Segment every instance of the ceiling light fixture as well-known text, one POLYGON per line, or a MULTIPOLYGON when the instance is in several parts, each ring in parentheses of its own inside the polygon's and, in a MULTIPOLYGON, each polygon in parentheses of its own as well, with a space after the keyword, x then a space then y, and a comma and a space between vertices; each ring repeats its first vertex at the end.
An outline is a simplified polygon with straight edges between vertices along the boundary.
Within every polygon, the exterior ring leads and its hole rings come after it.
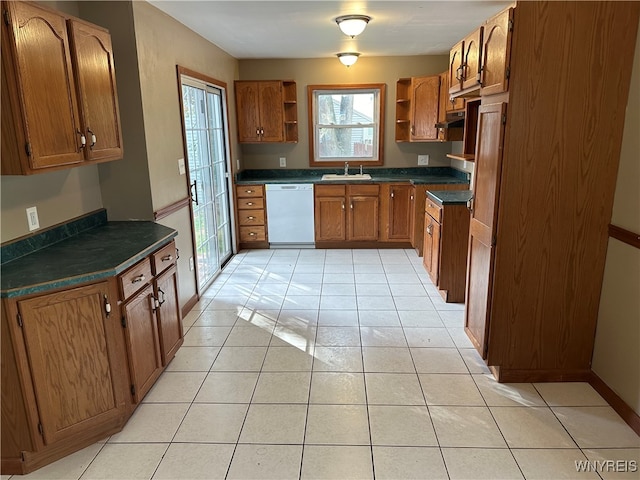
POLYGON ((338 16, 335 20, 342 32, 352 38, 362 33, 371 19, 371 17, 364 15, 345 15, 343 16, 338 16))
POLYGON ((356 63, 360 54, 361 53, 353 52, 342 52, 337 54, 337 56, 340 62, 344 65, 348 67, 356 63))

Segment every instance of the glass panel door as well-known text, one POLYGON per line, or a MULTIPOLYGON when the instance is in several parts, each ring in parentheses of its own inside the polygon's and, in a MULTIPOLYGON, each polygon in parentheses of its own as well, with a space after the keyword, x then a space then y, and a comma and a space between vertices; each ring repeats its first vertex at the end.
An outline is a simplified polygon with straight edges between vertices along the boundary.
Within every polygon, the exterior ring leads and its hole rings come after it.
POLYGON ((198 289, 201 292, 209 285, 231 254, 231 227, 229 207, 227 169, 228 161, 226 135, 226 117, 221 89, 183 78, 182 90, 185 132, 192 203, 193 219, 193 228, 195 240, 198 289))

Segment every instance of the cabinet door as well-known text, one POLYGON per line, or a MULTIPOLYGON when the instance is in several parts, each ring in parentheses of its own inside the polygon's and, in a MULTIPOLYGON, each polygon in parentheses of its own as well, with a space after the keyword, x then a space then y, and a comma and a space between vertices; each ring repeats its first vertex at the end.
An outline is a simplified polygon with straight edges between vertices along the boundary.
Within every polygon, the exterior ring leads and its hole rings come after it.
POLYGON ((24 338, 44 441, 48 445, 79 435, 85 435, 92 429, 111 421, 116 421, 123 415, 124 403, 124 392, 117 379, 122 373, 115 370, 113 365, 118 354, 113 343, 113 332, 118 332, 118 319, 107 317, 105 305, 109 303, 109 290, 106 282, 42 296, 18 302, 18 307, 22 318, 24 338))
POLYGON ((462 86, 463 55, 464 49, 464 40, 453 46, 450 52, 449 69, 448 73, 449 93, 453 94, 461 90, 462 86))
POLYGON ((481 53, 483 34, 483 27, 481 27, 464 39, 462 86, 463 90, 476 87, 480 84, 480 67, 481 53))
POLYGON ((258 83, 259 98, 260 126, 261 142, 284 142, 284 120, 282 82, 278 81, 262 81, 258 83))
POLYGON ((316 241, 342 241, 346 240, 346 214, 345 197, 315 197, 315 237, 316 241))
POLYGON ((258 82, 235 81, 236 110, 238 130, 238 142, 260 142, 260 121, 258 103, 258 82))
POLYGON ((183 331, 180 308, 178 302, 178 288, 176 267, 172 266, 156 279, 156 296, 159 306, 156 311, 157 312, 162 364, 164 367, 172 360, 176 352, 183 342, 183 331))
POLYGON ((71 34, 72 51, 78 85, 78 96, 83 129, 87 142, 86 152, 88 160, 112 160, 122 158, 122 138, 120 124, 112 46, 110 35, 100 28, 74 21, 69 21, 71 34))
POLYGON ((414 141, 437 140, 437 131, 435 125, 438 120, 440 78, 438 74, 434 76, 414 78, 412 84, 412 99, 411 103, 412 113, 411 140, 414 141))
POLYGON ((424 215, 423 249, 423 265, 428 274, 431 276, 432 268, 433 234, 433 229, 432 225, 434 221, 432 217, 426 213, 424 215))
POLYGON ((474 197, 470 225, 469 248, 466 295, 465 326, 481 356, 487 358, 487 346, 486 342, 489 325, 494 259, 494 239, 496 228, 499 190, 503 151, 504 131, 503 118, 506 112, 506 103, 479 106, 478 133, 476 148, 476 162, 474 178, 474 197))
POLYGON ((387 238, 390 240, 407 241, 411 240, 413 214, 413 185, 389 185, 388 214, 388 231, 387 238))
POLYGON ((349 196, 349 203, 348 228, 348 240, 357 241, 377 241, 379 236, 379 196, 349 196))
POLYGON ((497 16, 487 21, 484 27, 484 42, 482 52, 481 86, 480 95, 489 95, 504 92, 508 90, 509 69, 510 61, 512 23, 513 15, 513 8, 509 8, 497 16))
POLYGON ((9 2, 5 4, 9 10, 11 19, 11 38, 14 43, 15 65, 23 119, 15 119, 22 122, 28 146, 30 167, 34 169, 78 163, 83 161, 84 155, 82 148, 75 84, 73 74, 65 18, 28 2, 9 2))
POLYGON ((128 301, 123 308, 125 332, 132 386, 133 401, 138 404, 152 386, 162 371, 162 366, 158 333, 155 311, 155 300, 151 286, 149 285, 135 297, 128 301))
POLYGON ((430 262, 431 268, 429 274, 432 281, 435 286, 439 286, 440 272, 440 263, 441 241, 441 225, 433 219, 430 220, 431 240, 432 244, 430 252, 431 258, 430 262))

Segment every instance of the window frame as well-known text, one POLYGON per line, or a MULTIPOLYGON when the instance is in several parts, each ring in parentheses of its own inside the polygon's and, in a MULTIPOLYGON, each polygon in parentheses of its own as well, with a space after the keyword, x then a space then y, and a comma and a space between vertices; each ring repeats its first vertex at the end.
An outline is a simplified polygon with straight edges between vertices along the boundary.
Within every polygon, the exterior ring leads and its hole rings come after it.
POLYGON ((312 167, 330 167, 343 166, 347 162, 361 163, 367 166, 379 166, 384 165, 384 135, 386 92, 386 84, 382 83, 374 83, 370 84, 341 84, 307 85, 308 113, 309 147, 309 165, 312 167), (318 92, 326 93, 335 91, 335 94, 352 92, 358 90, 377 90, 378 103, 377 108, 379 115, 377 126, 377 132, 374 125, 374 136, 377 135, 377 159, 373 160, 361 157, 353 157, 336 160, 321 160, 317 158, 316 140, 318 131, 316 108, 316 96, 318 92))

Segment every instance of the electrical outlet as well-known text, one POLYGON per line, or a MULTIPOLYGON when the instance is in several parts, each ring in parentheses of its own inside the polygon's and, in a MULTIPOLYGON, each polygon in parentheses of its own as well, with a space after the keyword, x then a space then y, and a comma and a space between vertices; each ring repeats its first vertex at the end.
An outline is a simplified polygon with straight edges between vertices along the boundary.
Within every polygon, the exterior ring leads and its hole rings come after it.
POLYGON ((178 166, 179 174, 181 175, 185 175, 186 173, 185 161, 184 158, 179 158, 178 161, 178 166))
POLYGON ((280 157, 279 159, 279 163, 280 167, 286 167, 286 157, 280 157))
POLYGON ((28 225, 29 231, 32 231, 40 228, 39 223, 37 209, 34 205, 34 207, 27 208, 26 211, 28 221, 28 225))
POLYGON ((236 159, 236 170, 239 171, 240 169, 240 160, 238 159, 236 159))
POLYGON ((468 168, 467 164, 468 165, 466 160, 464 160, 463 163, 463 169, 467 170, 466 169, 468 168))
POLYGON ((421 166, 425 166, 429 165, 429 155, 418 155, 418 165, 421 166))
POLYGON ((195 269, 194 261, 194 257, 190 257, 189 260, 189 270, 192 271, 195 269))

